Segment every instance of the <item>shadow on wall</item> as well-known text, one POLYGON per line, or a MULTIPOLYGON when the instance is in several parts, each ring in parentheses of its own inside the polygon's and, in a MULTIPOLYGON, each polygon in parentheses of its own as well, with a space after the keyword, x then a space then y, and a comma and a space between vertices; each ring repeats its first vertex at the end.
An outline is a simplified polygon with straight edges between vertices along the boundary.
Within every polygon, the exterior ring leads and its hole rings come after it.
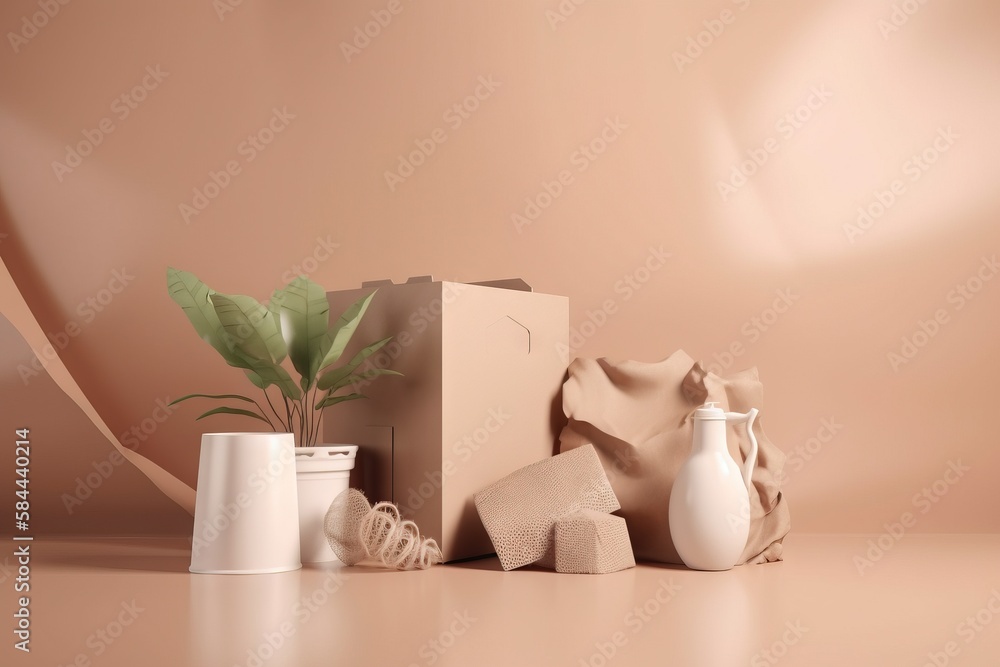
MULTIPOLYGON (((30 506, 27 535, 190 535, 192 516, 168 498, 112 446, 96 426, 48 374, 46 366, 79 330, 58 329, 42 324, 52 346, 39 358, 6 316, 0 315, 0 394, 2 433, 9 434, 27 428, 29 437, 27 474, 30 506)), ((14 232, 9 210, 2 196, 0 198, 0 255, 12 272, 33 283, 31 309, 40 323, 50 322, 57 316, 52 295, 14 232)), ((152 424, 137 423, 138 432, 143 434, 169 415, 163 412, 151 416, 152 424)), ((16 526, 6 522, 1 530, 8 535, 16 526)))
MULTIPOLYGON (((35 355, 19 333, 5 317, 0 317, 0 402, 3 406, 0 428, 4 434, 12 434, 19 429, 29 429, 29 479, 30 519, 28 535, 190 535, 192 517, 162 493, 114 448, 80 409, 56 384, 44 370, 36 375, 22 375, 17 369, 29 368, 35 355)), ((14 526, 6 521, 3 528, 8 535, 14 526)))

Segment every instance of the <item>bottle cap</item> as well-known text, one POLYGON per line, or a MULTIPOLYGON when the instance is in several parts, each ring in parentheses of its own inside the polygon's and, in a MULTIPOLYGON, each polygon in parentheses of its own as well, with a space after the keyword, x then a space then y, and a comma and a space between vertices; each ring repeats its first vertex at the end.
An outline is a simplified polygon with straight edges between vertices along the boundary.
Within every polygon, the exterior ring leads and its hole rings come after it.
POLYGON ((726 420, 726 414, 721 408, 717 407, 715 402, 706 402, 704 405, 695 410, 694 415, 696 419, 705 420, 726 420))

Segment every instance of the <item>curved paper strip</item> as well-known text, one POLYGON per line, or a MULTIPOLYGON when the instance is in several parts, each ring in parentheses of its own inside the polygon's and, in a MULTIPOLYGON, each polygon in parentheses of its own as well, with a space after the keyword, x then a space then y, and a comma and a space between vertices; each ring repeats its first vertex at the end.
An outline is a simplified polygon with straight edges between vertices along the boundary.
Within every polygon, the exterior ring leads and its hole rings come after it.
MULTIPOLYGON (((86 396, 56 352, 48 355, 50 359, 46 366, 46 371, 55 382, 80 408, 96 427, 123 456, 151 480, 153 484, 172 500, 193 515, 195 502, 195 490, 147 458, 123 446, 113 434, 86 396)), ((4 262, 0 261, 0 310, 18 331, 37 356, 43 357, 42 351, 48 344, 48 340, 18 288, 4 262)))

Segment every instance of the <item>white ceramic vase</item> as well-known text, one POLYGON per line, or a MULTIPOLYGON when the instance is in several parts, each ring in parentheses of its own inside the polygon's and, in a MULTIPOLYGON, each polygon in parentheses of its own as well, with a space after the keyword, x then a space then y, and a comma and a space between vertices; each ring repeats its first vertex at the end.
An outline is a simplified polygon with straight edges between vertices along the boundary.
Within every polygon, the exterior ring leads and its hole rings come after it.
POLYGON ((251 574, 280 572, 301 568, 294 449, 294 436, 290 433, 215 433, 203 435, 201 444, 190 572, 207 574, 251 574))
POLYGON ((310 447, 295 447, 298 495, 298 513, 301 561, 305 563, 319 563, 337 560, 324 534, 324 518, 334 498, 348 488, 350 471, 354 468, 358 445, 321 445, 310 447))
POLYGON ((757 459, 757 442, 752 430, 758 411, 752 408, 748 413, 725 412, 710 402, 694 411, 693 442, 690 456, 679 470, 670 494, 668 513, 671 539, 680 557, 687 567, 698 570, 728 570, 737 564, 747 542, 751 518, 749 492, 752 485, 751 476, 757 459), (730 454, 727 444, 727 424, 745 423, 746 432, 751 444, 751 451, 741 469, 730 454))

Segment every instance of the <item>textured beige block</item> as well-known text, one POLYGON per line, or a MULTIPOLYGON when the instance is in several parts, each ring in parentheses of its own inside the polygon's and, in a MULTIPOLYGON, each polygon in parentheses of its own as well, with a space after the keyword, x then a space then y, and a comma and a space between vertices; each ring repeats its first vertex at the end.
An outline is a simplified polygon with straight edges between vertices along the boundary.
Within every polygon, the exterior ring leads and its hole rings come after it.
POLYGON ((619 504, 594 448, 586 446, 532 464, 514 472, 474 495, 475 505, 505 571, 536 562, 553 549, 553 528, 556 522, 583 509, 610 512, 619 509, 619 504))
POLYGON ((615 572, 636 566, 624 518, 591 510, 582 510, 557 522, 554 529, 555 555, 555 570, 562 573, 599 574, 615 572))

